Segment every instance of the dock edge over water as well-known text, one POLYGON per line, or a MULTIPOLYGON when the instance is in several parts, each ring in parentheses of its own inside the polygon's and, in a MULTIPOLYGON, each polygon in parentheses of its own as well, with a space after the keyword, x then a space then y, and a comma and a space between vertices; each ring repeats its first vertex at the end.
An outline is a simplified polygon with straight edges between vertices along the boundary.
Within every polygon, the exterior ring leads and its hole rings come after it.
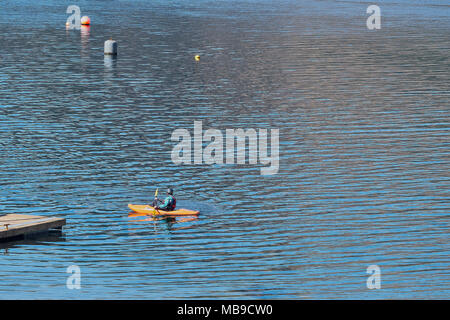
POLYGON ((52 229, 61 229, 66 223, 66 219, 62 218, 29 215, 19 214, 7 214, 0 217, 0 241, 5 241, 13 239, 27 237, 25 236, 40 233, 48 231, 52 229))

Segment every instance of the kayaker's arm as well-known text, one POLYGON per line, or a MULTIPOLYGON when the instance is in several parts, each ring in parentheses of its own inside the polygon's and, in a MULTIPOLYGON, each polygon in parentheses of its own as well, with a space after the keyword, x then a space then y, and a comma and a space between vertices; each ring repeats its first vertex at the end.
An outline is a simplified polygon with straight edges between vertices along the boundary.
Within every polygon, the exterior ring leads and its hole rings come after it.
MULTIPOLYGON (((168 197, 167 197, 164 202, 162 206, 158 207, 161 209, 168 209, 169 203, 170 198, 168 197)), ((163 201, 161 201, 158 199, 161 203, 163 201)))
POLYGON ((155 207, 158 205, 158 202, 161 203, 163 202, 156 197, 155 198, 153 201, 152 206, 155 207))

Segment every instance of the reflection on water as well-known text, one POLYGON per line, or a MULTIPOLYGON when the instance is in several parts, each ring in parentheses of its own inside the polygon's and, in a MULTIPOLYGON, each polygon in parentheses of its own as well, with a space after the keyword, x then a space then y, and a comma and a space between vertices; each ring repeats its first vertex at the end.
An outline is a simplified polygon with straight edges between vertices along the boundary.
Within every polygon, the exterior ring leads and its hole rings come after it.
MULTIPOLYGON (((127 217, 132 218, 138 218, 129 220, 136 223, 147 222, 152 222, 152 225, 156 234, 156 222, 164 222, 166 227, 168 231, 174 231, 178 230, 191 228, 195 227, 195 224, 191 222, 196 222, 199 218, 194 216, 192 217, 156 217, 140 214, 136 214, 132 213, 127 217)), ((136 225, 141 227, 143 225, 136 225)))
POLYGON ((130 298, 159 299, 196 298, 447 298, 450 289, 448 232, 449 222, 449 78, 448 49, 450 20, 441 3, 382 2, 382 30, 368 31, 365 26, 366 5, 350 1, 280 2, 276 7, 270 1, 222 2, 207 7, 201 1, 151 2, 121 1, 119 6, 94 1, 81 10, 92 18, 93 26, 79 30, 64 30, 66 5, 49 0, 46 8, 20 1, 2 3, 3 19, 0 26, 0 212, 63 216, 68 220, 63 237, 20 241, 0 247, 8 253, 0 256, 0 298, 54 298, 69 299, 130 298), (179 127, 192 132, 194 121, 202 121, 205 129, 280 128, 280 172, 274 176, 260 176, 260 165, 175 165, 171 160, 171 133, 179 127), (127 203, 150 203, 156 188, 174 187, 179 206, 201 211, 199 218, 191 221, 128 217, 127 203), (67 266, 75 264, 82 269, 82 291, 65 289, 67 266), (367 267, 373 263, 380 266, 382 275, 381 290, 366 289, 367 267), (119 58, 103 56, 103 44, 113 35, 121 50, 119 58))
POLYGON ((114 55, 104 55, 104 62, 105 70, 109 71, 113 71, 117 64, 117 57, 114 55))
POLYGON ((90 30, 90 26, 82 25, 80 30, 81 40, 81 57, 86 58, 88 58, 89 54, 89 44, 90 30))
POLYGON ((59 230, 48 230, 50 231, 26 235, 26 237, 22 239, 16 239, 9 241, 0 241, 0 249, 2 249, 4 254, 8 254, 8 250, 15 247, 27 245, 32 245, 30 246, 48 243, 62 242, 66 241, 63 231, 59 230))

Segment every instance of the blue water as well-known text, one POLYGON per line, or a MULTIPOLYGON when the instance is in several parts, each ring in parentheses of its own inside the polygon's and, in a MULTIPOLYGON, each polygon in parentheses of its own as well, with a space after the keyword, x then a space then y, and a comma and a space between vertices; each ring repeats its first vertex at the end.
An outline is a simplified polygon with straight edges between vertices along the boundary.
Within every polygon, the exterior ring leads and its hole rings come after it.
POLYGON ((449 14, 448 1, 377 1, 382 13, 381 30, 366 29, 366 2, 351 1, 77 1, 83 15, 89 15, 93 24, 80 30, 65 30, 66 8, 72 1, 1 1, 0 7, 0 212, 66 217, 67 225, 62 233, 0 244, 0 299, 175 299, 194 298, 359 299, 448 299, 450 291, 449 225, 450 217, 449 14), (175 165, 171 159, 173 130, 181 128, 193 132, 194 121, 202 121, 204 129, 280 129, 280 166, 277 175, 261 176, 261 164, 229 165, 175 165), (127 203, 149 203, 156 189, 170 185, 174 187, 179 206, 202 211, 197 220, 157 221, 128 217, 127 203), (381 268, 381 289, 367 289, 367 269, 373 263, 381 268), (66 288, 68 266, 77 265, 81 270, 81 290, 66 288), (113 59, 103 55, 103 42, 111 37, 118 41, 119 55, 113 59))

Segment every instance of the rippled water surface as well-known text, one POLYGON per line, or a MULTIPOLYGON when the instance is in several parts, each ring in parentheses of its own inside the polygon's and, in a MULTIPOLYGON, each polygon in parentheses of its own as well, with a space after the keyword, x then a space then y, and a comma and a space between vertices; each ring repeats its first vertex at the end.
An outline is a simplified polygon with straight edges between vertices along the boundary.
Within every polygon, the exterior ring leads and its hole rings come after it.
POLYGON ((450 298, 449 226, 450 164, 449 70, 450 8, 447 1, 378 1, 382 14, 382 30, 366 29, 367 4, 354 1, 193 1, 77 1, 82 13, 91 16, 92 25, 78 30, 65 30, 69 1, 4 1, 0 2, 0 213, 24 213, 67 218, 64 232, 0 245, 0 298, 76 299, 281 298, 285 299, 360 298, 450 298), (280 166, 277 175, 260 175, 261 164, 231 165, 175 165, 171 159, 171 133, 180 127, 193 132, 194 121, 202 121, 204 129, 280 129, 280 166), (190 221, 156 221, 128 218, 127 203, 149 203, 156 188, 162 188, 173 185, 179 206, 201 210, 200 218, 190 221), (374 264, 381 268, 381 290, 366 289, 367 267, 374 264), (66 289, 67 266, 81 267, 81 290, 66 289), (115 59, 103 56, 103 42, 111 37, 119 42, 119 56, 115 59))

